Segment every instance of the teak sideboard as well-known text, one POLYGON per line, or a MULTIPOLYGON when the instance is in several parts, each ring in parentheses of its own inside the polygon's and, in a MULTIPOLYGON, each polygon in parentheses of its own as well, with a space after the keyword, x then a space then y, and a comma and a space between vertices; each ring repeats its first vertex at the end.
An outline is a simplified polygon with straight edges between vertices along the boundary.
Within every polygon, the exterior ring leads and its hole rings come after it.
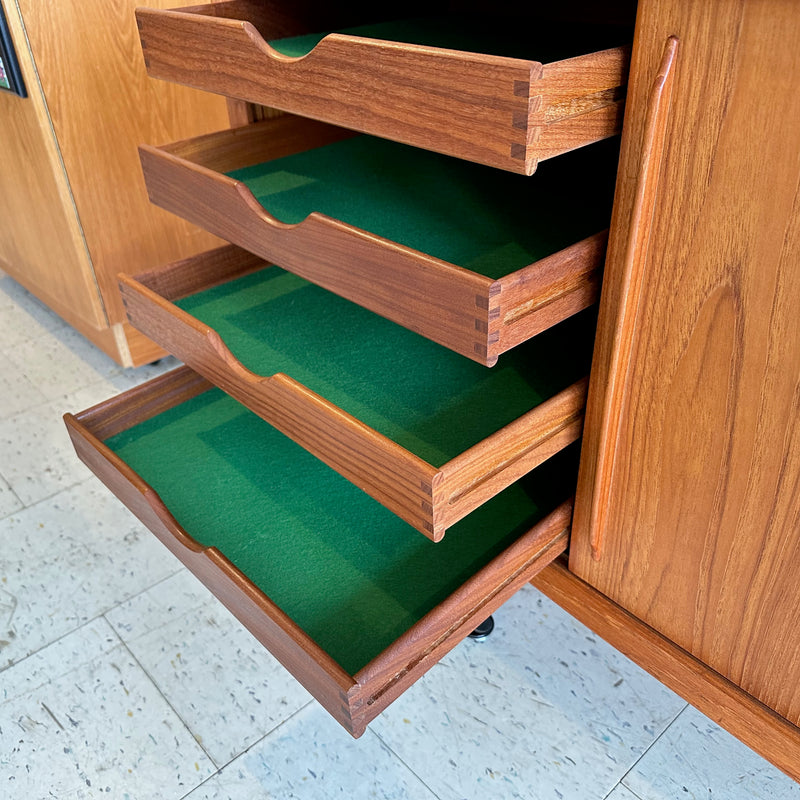
MULTIPOLYGON (((456 102, 452 129, 423 113, 423 125, 393 124, 363 100, 361 83, 350 95, 337 70, 349 52, 347 37, 334 36, 307 66, 320 91, 305 93, 284 68, 292 56, 273 56, 253 23, 236 15, 253 8, 282 22, 281 3, 239 1, 138 16, 150 74, 236 97, 231 107, 248 127, 164 147, 143 147, 142 160, 151 199, 240 245, 121 281, 131 322, 184 358, 190 367, 67 420, 77 451, 104 480, 213 590, 354 735, 526 580, 794 778, 800 781, 800 588, 794 574, 800 561, 800 196, 800 7, 791 0, 640 0, 637 7, 618 169, 574 497, 559 505, 512 541, 500 536, 473 575, 362 661, 330 653, 215 549, 198 545, 139 475, 103 442, 189 403, 200 409, 232 401, 207 392, 218 385, 326 464, 366 494, 365 515, 425 513, 411 523, 434 540, 442 537, 437 512, 479 486, 472 510, 433 549, 481 539, 468 528, 477 513, 499 529, 511 520, 506 499, 522 475, 533 478, 579 435, 585 384, 565 377, 544 402, 438 468, 402 446, 270 365, 260 373, 244 367, 216 326, 201 315, 227 297, 253 282, 315 314, 304 298, 330 290, 390 319, 372 343, 406 326, 481 370, 495 369, 487 319, 447 304, 451 265, 440 259, 410 259, 409 250, 314 215, 290 230, 266 214, 243 183, 227 174, 256 160, 289 157, 324 142, 349 148, 347 135, 331 123, 526 175, 547 159, 615 133, 621 111, 627 49, 612 48, 583 62, 529 63, 525 81, 505 59, 453 60, 452 52, 400 51, 357 37, 356 71, 364 63, 360 48, 379 48, 381 92, 417 109, 422 100, 397 81, 396 60, 413 55, 441 94, 440 80, 465 68, 471 96, 490 106, 497 87, 481 81, 487 71, 513 88, 495 107, 513 123, 506 131, 487 113, 475 123, 482 132, 475 142, 456 102), (321 121, 308 126, 288 116, 254 122, 255 106, 258 102, 321 121), (354 252, 355 282, 317 252, 354 252), (404 277, 395 285, 380 273, 376 243, 404 277), (287 260, 287 273, 257 277, 273 250, 287 260), (432 309, 428 288, 415 300, 408 285, 443 286, 432 309), (481 337, 453 333, 466 318, 481 337), (183 36, 198 52, 190 58, 175 44, 183 36), (181 300, 198 289, 212 293, 199 302, 181 300), (453 462, 461 482, 446 482, 453 462), (270 132, 268 154, 258 130, 270 132), (269 80, 249 79, 263 68, 269 80)), ((554 308, 553 317, 531 325, 512 347, 592 303, 599 232, 586 232, 585 245, 546 256, 542 280, 521 280, 525 311, 554 308)), ((503 290, 458 273, 483 306, 502 309, 503 290)), ((229 408, 225 431, 261 432, 229 408)), ((353 330, 373 330, 362 317, 352 317, 353 330)), ((613 13, 625 20, 624 4, 613 4, 613 13)), ((580 4, 584 15, 599 14, 591 4, 580 4)))

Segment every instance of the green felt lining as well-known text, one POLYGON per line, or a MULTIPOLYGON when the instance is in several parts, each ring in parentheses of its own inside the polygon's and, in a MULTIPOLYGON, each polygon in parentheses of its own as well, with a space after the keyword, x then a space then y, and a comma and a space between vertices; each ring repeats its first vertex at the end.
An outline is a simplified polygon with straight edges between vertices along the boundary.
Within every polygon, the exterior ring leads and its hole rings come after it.
POLYGON ((332 31, 320 32, 270 41, 269 45, 284 55, 298 57, 308 54, 328 33, 335 32, 374 39, 531 60, 547 63, 629 43, 632 39, 632 30, 622 26, 549 23, 510 25, 506 17, 496 21, 486 14, 476 17, 461 13, 449 16, 439 16, 380 22, 332 31))
POLYGON ((237 358, 257 375, 271 375, 281 371, 438 468, 442 465, 588 373, 595 321, 592 312, 579 314, 501 356, 495 368, 487 368, 277 267, 271 267, 183 299, 176 304, 217 331, 237 358))
POLYGON ((450 529, 442 543, 432 543, 308 453, 220 391, 214 389, 109 439, 106 444, 156 490, 181 526, 202 545, 216 547, 346 670, 354 674, 567 496, 576 481, 576 452, 560 454, 450 529))
POLYGON ((542 163, 533 177, 518 175, 369 136, 360 136, 301 153, 232 171, 226 174, 245 183, 262 206, 273 216, 284 223, 298 223, 315 211, 395 242, 496 280, 606 228, 609 224, 618 156, 618 140, 607 140, 542 163))

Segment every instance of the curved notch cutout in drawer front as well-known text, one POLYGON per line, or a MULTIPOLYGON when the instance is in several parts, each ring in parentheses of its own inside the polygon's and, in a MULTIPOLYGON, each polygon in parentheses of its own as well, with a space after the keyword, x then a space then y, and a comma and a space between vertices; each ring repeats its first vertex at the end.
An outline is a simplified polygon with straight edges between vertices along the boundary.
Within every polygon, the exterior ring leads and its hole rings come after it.
POLYGON ((505 30, 490 31, 492 17, 484 15, 471 23, 469 15, 454 12, 450 19, 412 20, 365 27, 299 41, 270 41, 302 26, 290 26, 261 0, 238 0, 175 10, 138 9, 136 13, 148 75, 270 107, 528 176, 535 171, 538 162, 620 132, 629 58, 630 31, 601 26, 556 25, 533 21, 501 20, 505 30), (468 51, 485 46, 501 54, 468 51), (504 57, 505 52, 526 54, 524 58, 504 57))
POLYGON ((534 178, 528 179, 305 120, 287 116, 162 147, 142 146, 140 153, 149 195, 154 203, 257 255, 483 364, 493 365, 500 354, 596 301, 616 172, 617 142, 604 142, 545 165, 534 178))
POLYGON ((187 368, 181 368, 65 420, 79 457, 354 736, 359 736, 370 721, 518 589, 566 548, 571 507, 577 460, 572 453, 547 464, 459 524, 459 535, 440 545, 407 533, 405 524, 304 451, 187 368))
POLYGON ((594 323, 589 311, 574 317, 509 352, 490 370, 447 350, 358 306, 231 245, 137 277, 119 276, 123 299, 133 325, 433 540, 440 541, 448 527, 580 436, 594 323))

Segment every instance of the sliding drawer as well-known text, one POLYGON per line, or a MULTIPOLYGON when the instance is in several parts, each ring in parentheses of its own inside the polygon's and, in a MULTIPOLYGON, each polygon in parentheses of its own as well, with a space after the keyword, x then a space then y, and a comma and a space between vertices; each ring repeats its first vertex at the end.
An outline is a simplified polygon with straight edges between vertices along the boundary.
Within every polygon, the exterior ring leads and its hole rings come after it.
POLYGON ((239 0, 173 10, 137 9, 137 17, 148 75, 260 104, 426 149, 526 175, 532 174, 540 161, 615 134, 621 129, 624 89, 627 79, 630 33, 598 25, 582 27, 503 18, 493 27, 490 14, 470 22, 469 15, 454 13, 448 20, 410 20, 358 28, 351 31, 273 41, 289 33, 313 31, 313 23, 294 21, 261 0, 239 0))
POLYGON ((123 299, 133 325, 433 540, 440 540, 448 527, 580 436, 593 334, 593 319, 579 314, 504 355, 491 371, 279 268, 268 266, 244 250, 230 246, 136 277, 120 276, 123 299))
POLYGON ((366 724, 566 547, 577 461, 569 456, 548 463, 523 483, 515 485, 460 524, 458 534, 440 545, 407 533, 403 523, 307 453, 185 367, 65 420, 79 457, 355 737, 361 735, 366 724))
POLYGON ((532 180, 401 145, 288 116, 163 147, 142 146, 140 153, 150 199, 158 205, 278 265, 479 362, 492 366, 500 354, 594 302, 597 296, 613 196, 617 157, 616 141, 600 143, 546 165, 532 180))

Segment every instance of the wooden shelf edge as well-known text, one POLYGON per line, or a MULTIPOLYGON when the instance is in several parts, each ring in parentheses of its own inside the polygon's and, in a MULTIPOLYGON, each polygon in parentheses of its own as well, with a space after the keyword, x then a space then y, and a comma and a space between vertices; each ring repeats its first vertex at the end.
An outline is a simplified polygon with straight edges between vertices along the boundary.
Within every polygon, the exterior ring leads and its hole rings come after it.
POLYGON ((538 61, 405 44, 333 33, 322 39, 308 54, 295 58, 282 55, 267 43, 273 36, 260 8, 238 3, 234 10, 218 17, 199 6, 167 11, 140 9, 136 13, 149 76, 320 120, 512 172, 530 175, 540 159, 556 155, 553 144, 540 142, 537 135, 544 119, 539 109, 545 110, 550 127, 561 127, 558 147, 577 148, 620 131, 620 118, 606 113, 602 127, 575 121, 612 104, 623 89, 630 48, 611 48, 544 65, 538 61), (348 96, 362 98, 357 104, 339 102, 341 86, 349 86, 348 96), (469 87, 469 92, 454 94, 449 90, 454 85, 469 87), (549 66, 550 78, 538 84, 549 66), (229 18, 228 13, 238 13, 242 18, 229 18))
POLYGON ((133 325, 217 386, 430 538, 434 538, 432 501, 433 485, 439 474, 437 469, 329 402, 290 377, 279 373, 268 376, 257 375, 244 367, 214 330, 166 300, 132 277, 123 275, 120 284, 124 302, 133 325))
POLYGON ((344 670, 280 609, 215 548, 202 546, 191 537, 175 519, 158 494, 104 444, 100 437, 115 429, 108 426, 108 414, 117 419, 116 430, 121 430, 180 402, 208 387, 201 378, 187 369, 182 368, 76 415, 67 414, 64 419, 77 455, 112 492, 242 623, 317 699, 347 730, 353 732, 348 697, 356 686, 354 679, 344 670))
POLYGON ((800 729, 773 711, 613 602, 569 571, 563 556, 552 563, 531 581, 534 586, 586 626, 696 708, 796 781, 800 782, 800 729))

